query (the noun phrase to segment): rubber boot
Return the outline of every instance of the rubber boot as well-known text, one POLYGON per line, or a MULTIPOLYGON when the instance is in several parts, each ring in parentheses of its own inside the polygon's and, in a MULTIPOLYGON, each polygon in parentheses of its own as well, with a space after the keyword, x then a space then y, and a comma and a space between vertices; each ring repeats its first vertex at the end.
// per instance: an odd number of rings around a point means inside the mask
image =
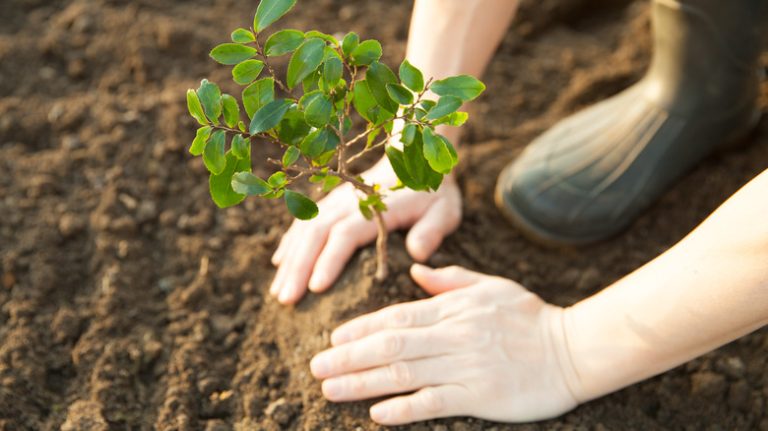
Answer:
POLYGON ((726 146, 742 138, 756 125, 760 115, 757 102, 761 72, 758 62, 768 7, 768 0, 653 0, 652 5, 654 55, 648 72, 640 82, 611 98, 567 118, 539 137, 500 175, 496 190, 496 203, 513 223, 530 237, 551 244, 584 244, 611 237, 626 228, 678 178, 719 147, 726 146))

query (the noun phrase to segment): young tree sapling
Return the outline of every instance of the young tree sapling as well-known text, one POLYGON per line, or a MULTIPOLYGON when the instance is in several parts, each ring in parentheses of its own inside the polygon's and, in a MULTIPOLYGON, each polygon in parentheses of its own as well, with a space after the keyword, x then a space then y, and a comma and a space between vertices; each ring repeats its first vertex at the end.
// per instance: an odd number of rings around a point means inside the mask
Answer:
POLYGON ((466 75, 425 81, 423 73, 406 60, 400 65, 398 76, 381 61, 382 47, 377 40, 362 40, 351 31, 340 42, 334 36, 317 31, 281 30, 260 41, 263 31, 295 6, 297 0, 261 0, 251 28, 237 28, 231 35, 232 42, 214 47, 209 56, 221 64, 233 66, 232 77, 237 84, 245 86, 240 99, 222 92, 216 84, 203 78, 199 89, 187 91, 188 110, 200 125, 189 151, 195 156, 201 156, 210 174, 209 189, 214 202, 221 208, 237 205, 249 196, 284 200, 289 212, 298 219, 308 220, 318 215, 318 207, 310 198, 291 188, 297 181, 304 178, 322 185, 322 191, 328 192, 341 183, 349 183, 360 192, 359 209, 365 218, 374 220, 378 228, 376 280, 383 280, 387 274, 387 231, 382 214, 387 209, 383 200, 385 192, 379 184, 370 184, 350 171, 350 166, 364 155, 382 147, 399 181, 392 190, 405 187, 418 191, 435 191, 458 162, 456 151, 446 138, 435 131, 437 125, 462 126, 468 118, 467 113, 458 111, 463 104, 478 97, 486 88, 481 81, 466 75), (252 173, 253 144, 276 144, 284 151, 281 159, 266 158, 278 170, 265 180, 252 173), (284 80, 279 77, 270 63, 273 58, 291 54, 284 80), (365 122, 364 131, 354 134, 352 117, 356 112, 365 122), (242 121, 241 105, 249 119, 242 121), (392 144, 398 136, 402 149, 392 144), (396 120, 403 126, 395 130, 396 120))

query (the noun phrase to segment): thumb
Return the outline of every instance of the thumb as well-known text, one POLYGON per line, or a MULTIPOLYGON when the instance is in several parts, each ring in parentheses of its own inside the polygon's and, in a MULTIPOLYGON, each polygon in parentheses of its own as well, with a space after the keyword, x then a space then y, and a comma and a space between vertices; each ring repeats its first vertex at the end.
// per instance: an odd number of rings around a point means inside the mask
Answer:
POLYGON ((446 292, 470 286, 483 280, 485 275, 457 266, 451 266, 438 269, 434 269, 420 264, 413 264, 410 271, 412 277, 425 291, 431 295, 437 295, 446 292))
POLYGON ((427 260, 437 249, 446 235, 456 229, 460 222, 460 216, 454 216, 455 211, 451 211, 448 200, 444 199, 440 199, 428 208, 422 217, 413 225, 408 234, 406 240, 406 247, 408 251, 415 260, 422 262, 427 260))

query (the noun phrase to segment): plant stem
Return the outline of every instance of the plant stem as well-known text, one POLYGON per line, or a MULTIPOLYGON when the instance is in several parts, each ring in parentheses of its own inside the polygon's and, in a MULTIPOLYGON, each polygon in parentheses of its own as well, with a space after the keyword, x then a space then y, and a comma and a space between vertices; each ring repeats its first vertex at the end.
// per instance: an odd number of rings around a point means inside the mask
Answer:
POLYGON ((377 261, 377 266, 375 276, 375 280, 380 282, 385 280, 388 276, 387 253, 387 228, 382 213, 377 208, 374 212, 374 219, 376 223, 378 232, 376 241, 377 261))

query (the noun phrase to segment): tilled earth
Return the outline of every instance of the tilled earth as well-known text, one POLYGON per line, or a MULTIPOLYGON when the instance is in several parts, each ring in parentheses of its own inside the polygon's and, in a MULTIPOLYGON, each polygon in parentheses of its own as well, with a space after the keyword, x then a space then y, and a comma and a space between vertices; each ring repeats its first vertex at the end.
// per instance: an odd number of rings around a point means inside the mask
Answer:
MULTIPOLYGON (((400 233, 391 237, 393 276, 381 286, 371 282, 373 250, 358 252, 339 284, 328 294, 310 297, 294 308, 279 307, 265 292, 274 272, 268 259, 290 220, 283 208, 270 201, 250 200, 236 209, 217 210, 208 196, 205 168, 185 152, 196 128, 186 113, 184 91, 207 76, 235 92, 228 70, 207 59, 208 50, 251 19, 257 2, 228 0, 60 0, 4 0, 0 1, 0 343, 0 430, 243 430, 268 429, 347 430, 378 429, 367 417, 368 402, 335 405, 325 401, 308 371, 308 358, 327 345, 329 332, 343 320, 383 306, 424 296, 407 277, 408 260, 400 233)), ((459 177, 465 200, 465 221, 430 262, 434 265, 456 264, 518 280, 550 302, 566 306, 588 296, 658 255, 685 235, 739 187, 768 166, 768 126, 762 123, 745 149, 711 158, 680 182, 622 236, 587 249, 544 249, 526 240, 506 224, 491 202, 496 173, 539 133, 572 112, 615 93, 639 79, 649 61, 650 47, 647 1, 528 0, 484 79, 492 90, 478 102, 462 150, 459 177)), ((415 430, 544 429, 768 429, 768 331, 762 330, 654 379, 587 404, 558 419, 533 425, 496 424, 468 418, 438 420, 402 428, 415 430)), ((395 66, 404 53, 411 2, 306 0, 285 21, 286 26, 335 32, 352 30, 385 43, 386 61, 395 66)), ((254 167, 267 175, 268 165, 254 167)))

